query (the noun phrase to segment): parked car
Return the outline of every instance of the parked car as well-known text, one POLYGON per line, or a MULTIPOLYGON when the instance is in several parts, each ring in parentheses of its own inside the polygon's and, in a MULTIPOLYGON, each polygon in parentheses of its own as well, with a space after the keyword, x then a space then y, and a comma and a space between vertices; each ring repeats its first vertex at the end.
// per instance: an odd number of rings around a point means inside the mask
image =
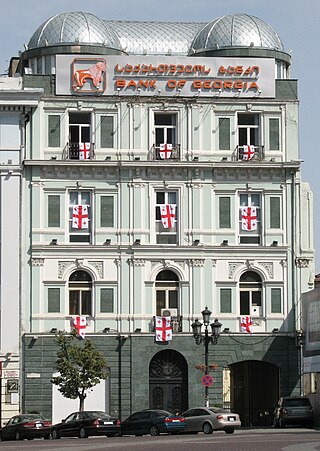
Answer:
POLYGON ((85 438, 91 436, 103 435, 111 437, 121 435, 120 420, 111 416, 104 412, 98 411, 79 411, 72 413, 66 418, 59 423, 52 426, 52 438, 55 439, 66 436, 77 436, 80 438, 85 438))
POLYGON ((185 427, 185 418, 179 415, 174 415, 167 411, 155 409, 156 410, 146 409, 134 413, 121 423, 121 434, 141 436, 145 434, 149 434, 153 436, 157 436, 161 433, 168 433, 175 434, 184 429, 185 427))
POLYGON ((7 424, 0 429, 0 438, 2 441, 15 439, 16 440, 39 438, 49 439, 51 435, 51 429, 52 423, 39 414, 20 414, 12 417, 7 423, 7 424))
POLYGON ((229 434, 233 433, 235 429, 239 428, 241 424, 240 418, 238 414, 229 412, 223 409, 215 407, 197 407, 188 410, 182 414, 185 419, 186 427, 184 432, 189 433, 194 433, 203 432, 206 434, 210 434, 214 431, 222 430, 229 434))
POLYGON ((284 427, 287 425, 295 425, 293 424, 305 425, 309 427, 313 427, 314 420, 313 415, 313 409, 309 399, 306 397, 295 397, 289 396, 280 398, 279 402, 274 411, 274 415, 273 422, 274 427, 284 427))

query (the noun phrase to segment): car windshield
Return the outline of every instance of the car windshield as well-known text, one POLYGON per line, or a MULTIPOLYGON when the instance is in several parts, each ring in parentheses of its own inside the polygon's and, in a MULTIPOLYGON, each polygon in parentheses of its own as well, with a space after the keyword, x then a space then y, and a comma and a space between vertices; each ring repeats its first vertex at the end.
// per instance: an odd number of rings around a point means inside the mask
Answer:
POLYGON ((109 419, 110 417, 111 416, 105 413, 106 412, 94 411, 89 411, 91 412, 86 412, 86 416, 90 418, 94 418, 109 419))
POLYGON ((283 402, 283 406, 286 407, 294 407, 298 406, 305 407, 310 406, 310 402, 308 398, 304 398, 302 399, 284 399, 283 402))
POLYGON ((220 408, 216 407, 212 407, 208 409, 214 413, 221 413, 226 412, 226 411, 220 408))
POLYGON ((28 415, 23 415, 21 418, 22 421, 37 420, 44 420, 44 417, 40 416, 42 415, 36 414, 26 414, 28 415))
POLYGON ((172 416, 173 414, 167 411, 161 410, 157 410, 159 411, 154 411, 153 414, 157 416, 172 416))

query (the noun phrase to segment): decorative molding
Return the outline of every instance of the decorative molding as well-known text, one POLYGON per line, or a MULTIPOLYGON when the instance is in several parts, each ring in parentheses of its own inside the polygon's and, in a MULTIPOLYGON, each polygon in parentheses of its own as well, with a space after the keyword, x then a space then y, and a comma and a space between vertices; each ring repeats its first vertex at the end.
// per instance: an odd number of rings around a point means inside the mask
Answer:
POLYGON ((309 263, 310 263, 309 259, 305 258, 300 258, 300 257, 295 259, 296 266, 300 268, 305 268, 309 267, 309 263))
POLYGON ((228 278, 233 280, 235 272, 238 267, 243 265, 243 263, 239 262, 229 262, 228 267, 228 278))
POLYGON ((286 268, 287 266, 287 260, 281 260, 280 263, 283 268, 286 268))
POLYGON ((72 265, 73 265, 73 262, 71 261, 58 261, 58 278, 61 279, 63 278, 63 275, 66 269, 72 265))
POLYGON ((146 260, 144 259, 131 258, 127 260, 129 266, 140 267, 144 267, 146 263, 146 260))
POLYGON ((217 263, 217 260, 216 259, 212 259, 212 266, 215 267, 216 267, 217 263))
POLYGON ((189 262, 192 267, 203 267, 205 263, 205 259, 189 259, 189 262))
POLYGON ((104 277, 104 270, 103 261, 89 261, 88 263, 93 266, 96 270, 100 279, 103 279, 104 277))
POLYGON ((44 263, 45 259, 43 258, 31 258, 31 265, 35 267, 45 266, 44 265, 44 263))
POLYGON ((265 268, 270 278, 273 279, 274 275, 274 271, 273 264, 272 262, 258 262, 259 264, 265 268))

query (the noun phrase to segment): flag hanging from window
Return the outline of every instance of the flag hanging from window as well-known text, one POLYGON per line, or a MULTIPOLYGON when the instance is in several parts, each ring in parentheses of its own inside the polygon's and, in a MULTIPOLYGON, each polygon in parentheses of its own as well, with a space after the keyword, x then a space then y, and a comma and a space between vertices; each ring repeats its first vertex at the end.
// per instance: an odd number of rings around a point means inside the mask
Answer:
POLYGON ((88 142, 84 142, 86 143, 81 142, 80 144, 79 142, 79 160, 85 160, 90 159, 90 143, 88 142))
POLYGON ((74 329, 78 330, 77 331, 77 334, 83 339, 85 338, 86 326, 86 317, 82 316, 73 316, 73 323, 74 329))
POLYGON ((72 228, 81 229, 88 229, 88 207, 85 205, 75 205, 77 206, 73 206, 72 221, 72 228))
POLYGON ((241 215, 242 223, 242 230, 244 230, 248 231, 257 230, 257 207, 242 207, 242 217, 241 215))
POLYGON ((250 160, 254 158, 255 152, 255 146, 253 145, 243 145, 243 149, 242 158, 244 160, 250 160))
POLYGON ((172 144, 162 143, 164 144, 160 144, 159 154, 161 159, 170 159, 170 158, 172 154, 172 144))
POLYGON ((156 336, 156 341, 168 341, 172 340, 172 334, 171 317, 162 317, 156 316, 155 332, 156 336))
POLYGON ((250 316, 243 316, 240 318, 240 322, 241 332, 246 333, 252 333, 252 321, 250 316))
POLYGON ((172 204, 163 204, 165 205, 160 205, 160 211, 162 224, 165 229, 169 229, 174 227, 175 221, 175 208, 176 206, 172 204))

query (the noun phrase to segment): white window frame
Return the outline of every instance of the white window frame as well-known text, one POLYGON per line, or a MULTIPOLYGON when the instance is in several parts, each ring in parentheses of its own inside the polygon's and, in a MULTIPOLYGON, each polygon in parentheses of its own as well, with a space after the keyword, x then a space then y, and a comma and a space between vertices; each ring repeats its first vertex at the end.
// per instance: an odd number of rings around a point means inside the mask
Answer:
POLYGON ((263 235, 262 230, 262 216, 263 208, 262 201, 263 197, 261 192, 256 191, 252 192, 238 192, 238 243, 242 245, 247 245, 262 246, 262 239, 263 235), (253 231, 248 231, 242 230, 242 207, 253 207, 254 205, 257 209, 257 230, 253 231), (252 238, 256 238, 258 242, 245 242, 244 239, 245 237, 252 238), (258 196, 259 202, 258 204, 253 201, 253 196, 258 196), (243 196, 247 196, 247 200, 246 204, 241 201, 241 197, 245 197, 243 196))
POLYGON ((71 189, 67 192, 68 210, 68 216, 67 214, 68 224, 67 228, 68 232, 68 242, 74 244, 93 244, 93 222, 92 218, 93 206, 93 194, 92 190, 88 189, 75 190, 71 189), (72 219, 73 207, 76 205, 86 205, 88 208, 88 229, 72 229, 72 219), (71 240, 71 237, 77 237, 75 236, 83 237, 87 236, 88 240, 84 241, 80 240, 71 240), (83 202, 83 196, 85 193, 89 194, 89 204, 83 202), (71 195, 77 193, 77 202, 71 202, 71 195))
POLYGON ((179 245, 179 235, 178 231, 179 223, 179 191, 175 189, 170 189, 166 190, 160 189, 155 189, 155 204, 154 208, 155 214, 155 236, 156 234, 155 240, 157 244, 172 245, 179 245), (175 222, 174 233, 172 230, 174 229, 164 229, 162 225, 160 214, 160 205, 164 204, 168 204, 175 205, 175 215, 174 224, 175 222), (175 236, 175 243, 165 243, 167 242, 158 243, 158 236, 175 236), (164 193, 164 202, 158 203, 157 198, 160 193, 164 193), (169 195, 174 193, 176 197, 175 203, 170 201, 170 197, 169 195), (158 220, 157 217, 157 211, 158 213, 158 220))

